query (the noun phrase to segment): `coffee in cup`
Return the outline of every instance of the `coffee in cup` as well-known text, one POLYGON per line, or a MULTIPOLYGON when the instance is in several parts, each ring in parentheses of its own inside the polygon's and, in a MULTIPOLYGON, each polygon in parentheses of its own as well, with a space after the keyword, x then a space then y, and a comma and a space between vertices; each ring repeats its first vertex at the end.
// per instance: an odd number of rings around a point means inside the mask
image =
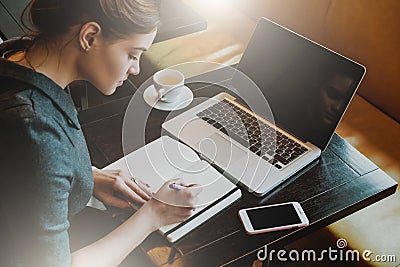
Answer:
POLYGON ((180 97, 183 91, 184 79, 184 75, 180 71, 172 69, 166 69, 156 72, 153 76, 153 84, 157 92, 159 99, 164 102, 171 103, 177 101, 180 97))

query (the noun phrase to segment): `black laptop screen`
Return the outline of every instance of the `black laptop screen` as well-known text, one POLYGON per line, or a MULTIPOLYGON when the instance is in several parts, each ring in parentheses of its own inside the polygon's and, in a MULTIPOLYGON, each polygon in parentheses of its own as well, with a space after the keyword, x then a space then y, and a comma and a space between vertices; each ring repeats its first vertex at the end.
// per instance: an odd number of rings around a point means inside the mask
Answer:
MULTIPOLYGON (((325 149, 359 84, 365 72, 364 67, 282 27, 266 19, 261 18, 239 64, 238 69, 252 79, 262 92, 270 107, 276 124, 304 141, 309 141, 318 146, 321 150, 325 149)), ((234 88, 241 83, 235 80, 236 74, 231 81, 234 88)))

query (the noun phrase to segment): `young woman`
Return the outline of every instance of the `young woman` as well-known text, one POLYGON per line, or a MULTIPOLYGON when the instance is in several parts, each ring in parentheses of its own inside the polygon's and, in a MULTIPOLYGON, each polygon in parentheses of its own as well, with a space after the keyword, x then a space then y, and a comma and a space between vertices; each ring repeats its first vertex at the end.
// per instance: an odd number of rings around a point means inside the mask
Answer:
POLYGON ((141 54, 149 48, 155 37, 159 20, 159 3, 155 0, 32 0, 27 8, 33 29, 27 37, 8 41, 0 45, 0 197, 0 237, 0 266, 86 266, 116 266, 153 231, 164 225, 182 221, 190 216, 196 192, 186 189, 178 191, 169 189, 168 184, 176 181, 168 181, 153 197, 126 175, 117 171, 103 172, 91 166, 86 144, 71 97, 64 89, 72 82, 78 80, 87 80, 105 95, 110 95, 131 75, 139 74, 139 61, 141 54), (129 208, 126 198, 144 205, 120 226, 94 243, 71 254, 68 233, 70 218, 84 208, 92 193, 107 204, 123 208, 129 208), (167 205, 158 199, 156 195, 169 196, 180 199, 182 206, 167 205), (124 196, 122 200, 116 194, 124 196))

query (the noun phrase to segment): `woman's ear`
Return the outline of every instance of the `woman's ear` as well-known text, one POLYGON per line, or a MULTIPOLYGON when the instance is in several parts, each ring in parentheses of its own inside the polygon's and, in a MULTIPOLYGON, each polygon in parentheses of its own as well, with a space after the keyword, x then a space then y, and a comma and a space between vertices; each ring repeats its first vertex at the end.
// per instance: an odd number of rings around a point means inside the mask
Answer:
POLYGON ((82 49, 86 51, 86 52, 89 51, 92 46, 100 41, 102 34, 100 25, 96 22, 87 22, 81 27, 79 35, 79 43, 82 49))

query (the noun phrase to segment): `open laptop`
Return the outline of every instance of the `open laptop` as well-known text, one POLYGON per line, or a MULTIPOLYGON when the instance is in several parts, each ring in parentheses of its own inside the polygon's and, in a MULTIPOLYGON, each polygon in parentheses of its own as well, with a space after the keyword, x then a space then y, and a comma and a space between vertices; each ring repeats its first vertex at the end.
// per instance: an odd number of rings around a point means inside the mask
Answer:
POLYGON ((255 30, 232 78, 227 90, 207 100, 164 123, 162 127, 168 134, 180 140, 191 147, 221 170, 229 178, 238 182, 257 196, 262 196, 318 158, 326 148, 338 124, 357 89, 365 73, 365 67, 265 18, 261 18, 258 22, 255 30), (249 77, 259 91, 249 92, 250 90, 243 77, 249 77), (260 105, 260 98, 264 98, 264 105, 260 105), (248 97, 241 98, 241 92, 248 97))

